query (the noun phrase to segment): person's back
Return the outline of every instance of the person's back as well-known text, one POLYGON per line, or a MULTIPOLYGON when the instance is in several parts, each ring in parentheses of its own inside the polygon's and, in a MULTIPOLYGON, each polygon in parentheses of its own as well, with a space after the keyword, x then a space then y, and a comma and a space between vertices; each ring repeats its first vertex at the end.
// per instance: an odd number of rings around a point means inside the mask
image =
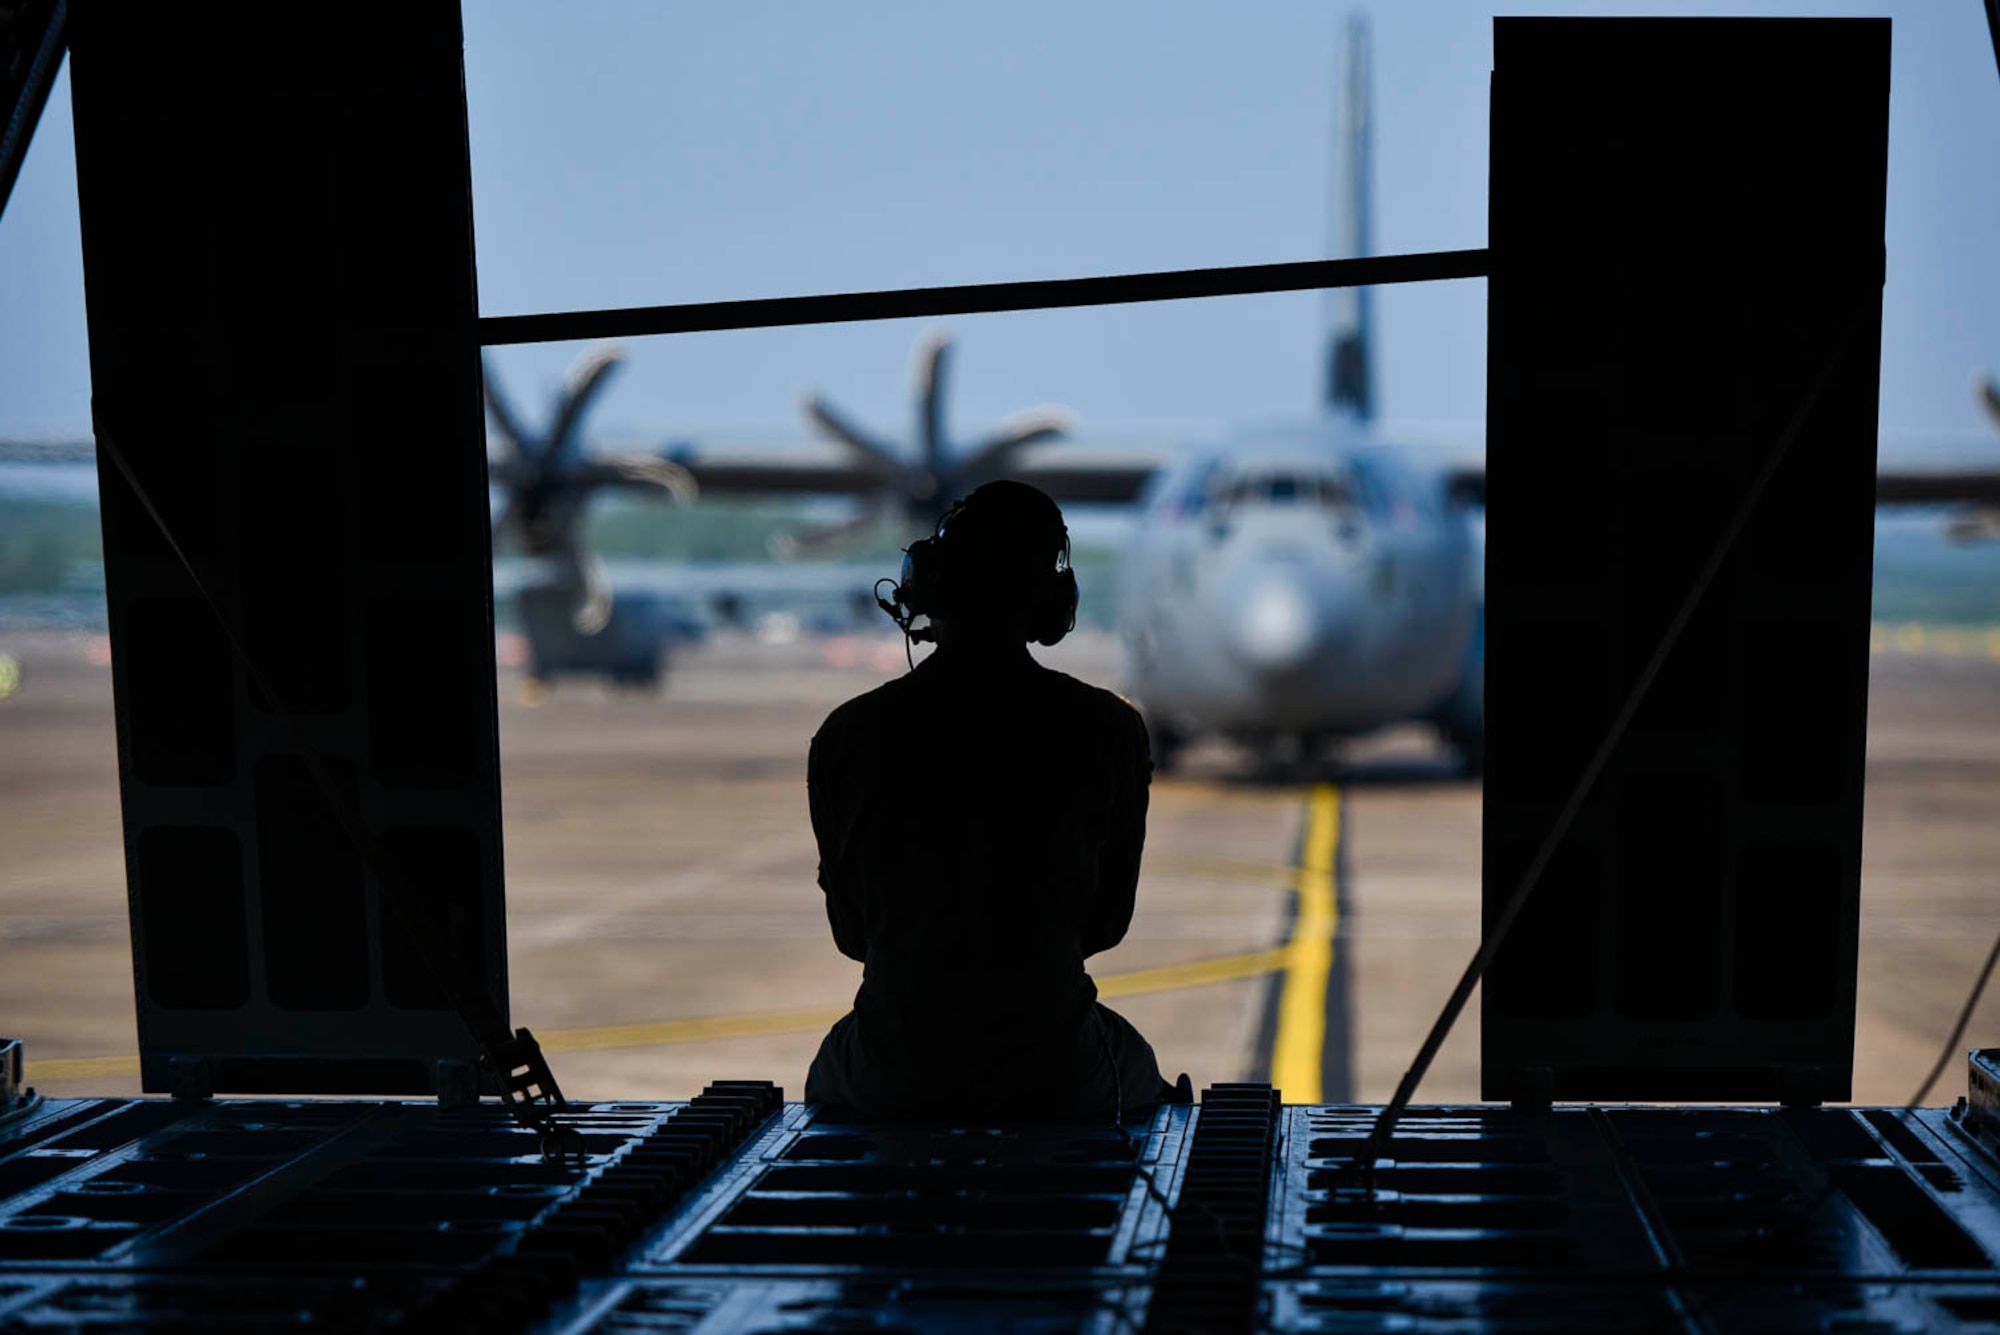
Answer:
MULTIPOLYGON (((950 559, 957 581, 949 595, 925 608, 944 629, 939 650, 915 671, 837 708, 813 742, 808 787, 829 917, 838 947, 867 966, 854 1011, 827 1036, 808 1082, 807 1098, 879 1115, 1092 1116, 1156 1101, 1165 1091, 1150 1048, 1131 1026, 1097 1002, 1083 957, 1117 944, 1133 913, 1150 769, 1145 732, 1136 712, 1114 695, 1037 665, 1024 639, 1059 640, 1074 609, 1074 582, 1056 563, 1061 515, 1045 497, 1017 484, 991 484, 955 515, 928 556, 950 559), (1005 560, 993 580, 968 576, 980 539, 1044 552, 1048 564, 1026 561, 1024 578, 1005 560), (1018 521, 1036 516, 1036 501, 1053 517, 1053 535, 1018 521)), ((927 601, 908 576, 902 588, 927 601)))

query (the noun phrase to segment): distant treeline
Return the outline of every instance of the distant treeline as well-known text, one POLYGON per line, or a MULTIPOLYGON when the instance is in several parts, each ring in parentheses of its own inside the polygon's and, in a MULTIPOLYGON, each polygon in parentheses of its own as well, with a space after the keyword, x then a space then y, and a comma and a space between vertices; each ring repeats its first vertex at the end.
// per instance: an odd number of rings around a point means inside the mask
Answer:
POLYGON ((102 560, 100 519, 95 505, 0 495, 0 593, 56 593, 74 587, 79 569, 102 560))
POLYGON ((1905 516, 1878 521, 1875 535, 1873 613, 1875 621, 1988 627, 2000 625, 2000 542, 1953 543, 1944 539, 1941 521, 1905 516))
MULTIPOLYGON (((603 504, 592 510, 587 523, 587 540, 593 550, 605 558, 716 562, 766 560, 779 553, 786 537, 806 539, 817 526, 779 503, 716 499, 685 508, 653 504, 603 504)), ((840 545, 839 556, 867 559, 897 551, 899 529, 883 523, 840 545)), ((510 550, 504 539, 500 550, 510 550)))
MULTIPOLYGON (((1877 525, 1874 612, 1876 621, 1989 627, 2000 625, 2000 543, 1953 544, 1944 540, 1940 524, 1906 516, 1877 525)), ((783 549, 785 536, 808 542, 818 526, 778 503, 715 500, 683 509, 650 505, 604 505, 590 517, 588 537, 593 549, 605 558, 689 562, 751 562, 768 560, 783 549)), ((0 595, 38 595, 90 590, 101 586, 102 542, 96 506, 66 500, 0 494, 0 595)), ((1108 551, 1080 549, 1074 554, 1089 620, 1103 622, 1116 614, 1112 595, 1115 556, 1108 551)), ((847 539, 826 555, 881 563, 885 574, 893 573, 907 535, 897 523, 886 521, 847 539)))

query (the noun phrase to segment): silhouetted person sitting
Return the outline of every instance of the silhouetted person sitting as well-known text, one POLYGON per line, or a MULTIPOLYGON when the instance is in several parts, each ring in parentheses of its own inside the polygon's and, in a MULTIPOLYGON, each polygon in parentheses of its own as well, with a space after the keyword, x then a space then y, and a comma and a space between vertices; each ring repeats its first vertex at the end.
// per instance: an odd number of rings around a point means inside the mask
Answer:
POLYGON ((1162 1079, 1152 1048, 1129 1022, 1099 1003, 1083 960, 1120 942, 1133 915, 1152 765, 1140 716, 1117 696, 1037 664, 1026 641, 1054 645, 1073 625, 1077 594, 1061 510, 1039 489, 1008 481, 988 483, 949 511, 933 538, 912 545, 890 611, 906 629, 918 614, 930 619, 913 637, 936 638, 938 649, 910 673, 843 704, 829 716, 812 743, 807 780, 828 916, 838 949, 867 967, 852 1011, 826 1035, 807 1079, 806 1099, 880 1117, 1091 1120, 1177 1096, 1162 1079))

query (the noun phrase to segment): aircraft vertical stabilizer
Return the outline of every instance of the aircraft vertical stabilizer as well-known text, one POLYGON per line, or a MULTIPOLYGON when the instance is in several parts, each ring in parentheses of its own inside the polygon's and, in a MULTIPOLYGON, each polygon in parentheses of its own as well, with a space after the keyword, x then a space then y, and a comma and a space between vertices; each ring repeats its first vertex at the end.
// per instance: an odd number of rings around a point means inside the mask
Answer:
MULTIPOLYGON (((1366 18, 1356 13, 1349 19, 1342 52, 1342 75, 1338 86, 1332 209, 1332 257, 1357 258, 1370 255, 1372 117, 1366 18)), ((1372 367, 1372 291, 1364 287, 1338 289, 1331 294, 1326 393, 1327 410, 1369 421, 1375 412, 1372 367)))

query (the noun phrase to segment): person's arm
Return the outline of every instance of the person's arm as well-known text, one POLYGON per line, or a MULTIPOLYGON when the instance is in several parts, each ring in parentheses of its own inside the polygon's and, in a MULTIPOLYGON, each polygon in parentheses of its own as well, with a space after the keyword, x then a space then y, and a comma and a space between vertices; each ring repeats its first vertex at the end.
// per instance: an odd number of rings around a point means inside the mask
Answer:
POLYGON ((1106 840, 1100 852, 1097 885, 1079 938, 1085 957, 1116 946, 1126 934, 1134 912, 1144 838, 1152 766, 1148 736, 1138 712, 1124 706, 1113 745, 1118 748, 1114 768, 1117 777, 1106 840))
POLYGON ((824 893, 826 912, 836 947, 847 957, 865 963, 868 954, 862 907, 844 879, 841 855, 846 845, 846 833, 838 804, 833 801, 830 777, 822 744, 822 735, 815 737, 809 750, 807 782, 810 816, 819 853, 818 882, 824 893))

